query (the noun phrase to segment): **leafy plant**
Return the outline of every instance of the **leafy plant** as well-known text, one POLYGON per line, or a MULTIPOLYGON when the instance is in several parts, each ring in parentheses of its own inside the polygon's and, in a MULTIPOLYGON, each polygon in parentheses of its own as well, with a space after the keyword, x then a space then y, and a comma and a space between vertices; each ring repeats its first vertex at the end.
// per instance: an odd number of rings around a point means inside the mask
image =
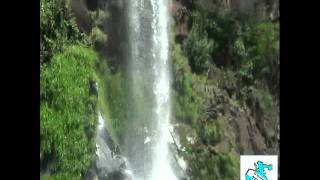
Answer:
POLYGON ((175 45, 174 48, 173 55, 172 60, 173 58, 173 72, 175 78, 173 84, 174 88, 173 97, 173 106, 176 118, 181 121, 191 124, 195 124, 197 119, 199 115, 199 100, 196 95, 193 89, 193 79, 190 68, 188 64, 188 60, 183 56, 181 50, 180 45, 175 45))
POLYGON ((129 100, 128 91, 126 80, 124 76, 120 72, 112 74, 108 66, 107 60, 101 57, 98 63, 97 70, 99 78, 99 94, 100 98, 99 99, 99 106, 101 109, 107 123, 111 127, 107 127, 113 138, 117 144, 121 144, 124 139, 124 133, 123 132, 127 130, 128 124, 128 113, 132 110, 128 108, 129 104, 129 100))
POLYGON ((108 102, 108 106, 110 111, 110 115, 112 120, 112 126, 115 133, 115 134, 121 143, 122 142, 124 133, 122 133, 126 130, 127 120, 128 101, 127 90, 126 85, 122 75, 120 73, 118 74, 106 77, 106 101, 108 102))
POLYGON ((78 42, 88 43, 84 34, 80 33, 79 29, 78 29, 74 18, 72 15, 71 10, 69 6, 69 1, 59 0, 41 0, 40 3, 40 62, 41 66, 50 61, 50 60, 55 53, 61 52, 66 45, 78 42))
POLYGON ((265 79, 269 83, 269 87, 273 88, 273 85, 279 83, 280 61, 279 60, 279 24, 274 24, 270 22, 261 22, 259 23, 254 23, 251 28, 247 30, 244 34, 244 42, 247 47, 247 56, 242 63, 241 72, 246 72, 241 74, 250 77, 254 77, 257 79, 265 79))
POLYGON ((61 53, 54 55, 49 67, 41 69, 40 80, 41 89, 40 98, 40 153, 44 156, 50 157, 51 161, 46 163, 52 164, 50 171, 53 179, 80 179, 89 166, 91 159, 91 155, 94 151, 93 135, 95 131, 96 125, 97 113, 95 107, 96 99, 89 95, 89 81, 94 79, 94 62, 96 58, 96 54, 91 50, 77 45, 68 47, 61 53), (91 131, 91 135, 86 131, 91 131))
POLYGON ((92 30, 90 35, 91 39, 95 45, 96 47, 103 46, 105 43, 106 45, 107 39, 107 35, 103 32, 97 27, 94 27, 92 30))
POLYGON ((190 158, 190 162, 194 162, 190 164, 191 168, 191 178, 196 180, 207 179, 219 179, 234 180, 239 179, 239 171, 238 173, 239 161, 230 153, 224 153, 214 154, 207 149, 204 148, 204 149, 196 151, 191 151, 189 155, 186 157, 190 158))
POLYGON ((208 68, 210 63, 211 56, 210 56, 213 51, 215 47, 215 43, 214 43, 213 39, 209 39, 206 31, 203 30, 202 25, 203 24, 197 24, 197 22, 195 22, 190 33, 190 34, 184 43, 184 50, 188 58, 189 58, 190 64, 194 72, 199 73, 204 73, 208 71, 208 68))

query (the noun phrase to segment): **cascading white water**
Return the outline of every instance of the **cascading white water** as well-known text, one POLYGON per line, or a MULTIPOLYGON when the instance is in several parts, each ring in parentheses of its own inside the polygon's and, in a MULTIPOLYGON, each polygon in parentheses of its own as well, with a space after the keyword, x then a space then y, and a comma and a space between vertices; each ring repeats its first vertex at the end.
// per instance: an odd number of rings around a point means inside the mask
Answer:
POLYGON ((168 1, 166 0, 152 0, 153 14, 154 18, 152 23, 153 37, 153 47, 152 51, 155 58, 153 69, 155 79, 153 87, 155 98, 155 119, 159 133, 158 142, 155 147, 153 155, 155 160, 153 166, 151 173, 151 179, 154 180, 162 179, 175 180, 176 178, 171 168, 168 158, 168 144, 171 139, 171 135, 169 134, 169 130, 171 110, 170 87, 170 71, 168 51, 169 51, 168 30, 168 11, 167 13, 168 1))
MULTIPOLYGON (((134 144, 139 144, 140 141, 132 137, 132 134, 129 135, 131 146, 127 153, 131 162, 136 167, 135 179, 152 180, 175 180, 177 179, 170 165, 170 161, 168 158, 168 143, 172 139, 169 131, 170 121, 170 111, 171 107, 170 94, 170 70, 168 33, 169 15, 168 10, 169 0, 128 0, 129 9, 128 10, 129 28, 130 56, 130 63, 129 67, 133 100, 133 102, 140 102, 140 104, 133 104, 134 107, 143 104, 150 104, 140 112, 135 112, 133 116, 129 117, 135 125, 141 122, 146 126, 149 131, 153 132, 150 150, 146 147, 134 147, 134 144), (140 119, 147 119, 147 123, 140 119), (151 114, 146 116, 141 114, 151 114), (147 158, 141 156, 151 156, 147 158)), ((145 142, 149 142, 149 136, 145 142)))

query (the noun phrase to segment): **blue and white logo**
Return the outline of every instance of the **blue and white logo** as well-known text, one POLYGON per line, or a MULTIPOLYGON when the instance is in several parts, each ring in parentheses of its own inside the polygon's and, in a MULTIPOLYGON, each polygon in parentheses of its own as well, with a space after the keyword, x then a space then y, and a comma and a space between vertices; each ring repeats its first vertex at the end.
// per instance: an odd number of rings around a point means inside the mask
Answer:
POLYGON ((257 155, 242 155, 240 159, 240 176, 241 176, 240 180, 277 180, 278 178, 278 158, 277 156, 257 155))

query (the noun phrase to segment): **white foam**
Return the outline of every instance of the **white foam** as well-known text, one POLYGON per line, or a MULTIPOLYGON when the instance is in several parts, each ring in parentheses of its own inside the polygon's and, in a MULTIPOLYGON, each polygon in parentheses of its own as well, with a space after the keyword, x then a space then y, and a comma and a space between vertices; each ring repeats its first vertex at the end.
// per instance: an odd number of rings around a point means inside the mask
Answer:
POLYGON ((147 136, 144 142, 144 144, 148 144, 146 143, 150 142, 150 138, 148 137, 147 136))

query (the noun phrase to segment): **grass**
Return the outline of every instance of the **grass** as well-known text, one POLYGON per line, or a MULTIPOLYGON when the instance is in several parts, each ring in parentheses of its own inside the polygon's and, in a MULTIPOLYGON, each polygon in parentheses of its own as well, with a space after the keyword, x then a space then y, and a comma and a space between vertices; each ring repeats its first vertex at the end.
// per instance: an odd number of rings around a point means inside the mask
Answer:
POLYGON ((50 164, 49 175, 54 179, 81 179, 88 168, 94 151, 94 137, 96 126, 96 99, 89 94, 89 81, 95 78, 94 63, 97 57, 93 50, 79 45, 68 46, 62 53, 55 54, 49 66, 45 68, 41 69, 40 81, 41 85, 40 116, 40 152, 42 156, 42 163, 50 164), (49 162, 44 162, 44 157, 50 158, 49 162))

